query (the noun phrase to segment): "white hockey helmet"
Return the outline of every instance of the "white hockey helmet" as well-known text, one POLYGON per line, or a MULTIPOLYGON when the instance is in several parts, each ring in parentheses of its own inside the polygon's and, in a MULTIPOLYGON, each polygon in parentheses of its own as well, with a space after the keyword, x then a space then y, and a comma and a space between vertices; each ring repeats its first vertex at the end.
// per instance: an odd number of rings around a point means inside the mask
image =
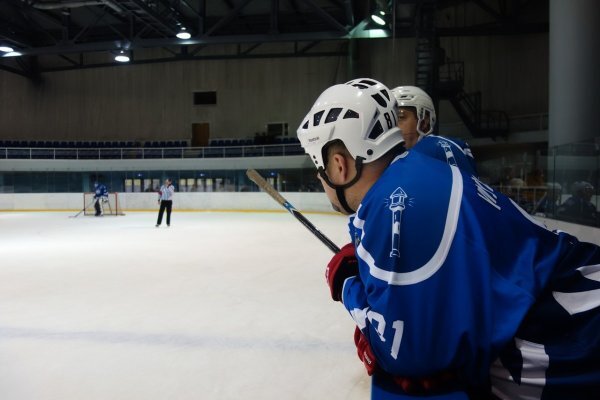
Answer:
POLYGON ((573 183, 572 188, 572 193, 574 194, 586 192, 592 193, 594 189, 593 185, 591 183, 584 181, 577 181, 573 183))
POLYGON ((403 141, 397 126, 397 103, 390 90, 380 82, 367 78, 363 78, 350 81, 344 84, 335 85, 325 90, 318 98, 307 115, 302 121, 297 131, 298 138, 305 151, 311 158, 318 170, 324 169, 323 150, 327 144, 337 139, 342 141, 354 159, 366 163, 376 160, 403 141))
POLYGON ((424 90, 414 86, 400 86, 391 90, 398 103, 398 107, 413 107, 416 109, 417 121, 417 131, 421 137, 432 133, 436 122, 436 114, 432 99, 424 90), (429 113, 429 129, 427 132, 423 132, 420 127, 422 122, 427 116, 429 113))

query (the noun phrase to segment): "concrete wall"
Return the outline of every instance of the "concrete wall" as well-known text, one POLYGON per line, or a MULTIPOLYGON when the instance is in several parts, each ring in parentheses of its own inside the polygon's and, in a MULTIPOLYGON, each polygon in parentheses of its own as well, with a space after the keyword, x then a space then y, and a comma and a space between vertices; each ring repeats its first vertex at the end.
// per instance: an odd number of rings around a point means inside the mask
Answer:
MULTIPOLYGON (((124 66, 44 73, 42 85, 36 86, 24 77, 0 70, 0 139, 15 140, 163 140, 190 139, 192 123, 209 122, 211 138, 246 138, 264 130, 267 122, 288 121, 291 136, 317 96, 328 86, 361 76, 369 76, 382 81, 391 87, 414 83, 415 48, 413 39, 373 39, 357 41, 350 60, 347 56, 326 57, 188 61, 124 66), (195 106, 191 103, 193 91, 217 91, 217 106, 195 106)), ((484 106, 520 114, 547 112, 548 34, 517 36, 444 38, 441 43, 451 61, 465 61, 465 82, 467 91, 482 90, 484 106)), ((441 102, 440 121, 458 121, 458 117, 446 102, 441 102)))
POLYGON ((294 134, 300 120, 320 91, 344 78, 336 77, 337 57, 315 58, 252 60, 215 60, 136 65, 47 73, 43 75, 44 82, 36 87, 25 78, 0 70, 0 120, 4 121, 0 129, 0 138, 18 140, 165 140, 191 139, 192 123, 209 122, 212 138, 238 138, 253 137, 254 133, 264 131, 268 122, 288 121, 294 134), (217 105, 193 105, 194 91, 217 91, 217 105))

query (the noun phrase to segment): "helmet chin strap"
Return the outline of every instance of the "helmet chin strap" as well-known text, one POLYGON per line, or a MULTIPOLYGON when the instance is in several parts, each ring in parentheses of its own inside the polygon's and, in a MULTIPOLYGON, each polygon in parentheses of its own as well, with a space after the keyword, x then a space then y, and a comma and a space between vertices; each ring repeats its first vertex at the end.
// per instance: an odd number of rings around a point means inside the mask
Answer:
POLYGON ((336 191, 336 195, 340 204, 344 209, 344 210, 350 214, 354 214, 356 211, 351 208, 348 203, 345 194, 345 189, 351 187, 360 179, 362 172, 363 163, 364 157, 357 157, 355 161, 356 174, 354 178, 349 182, 345 184, 341 185, 337 185, 331 182, 325 171, 323 167, 318 167, 318 172, 320 176, 326 183, 330 187, 336 191))

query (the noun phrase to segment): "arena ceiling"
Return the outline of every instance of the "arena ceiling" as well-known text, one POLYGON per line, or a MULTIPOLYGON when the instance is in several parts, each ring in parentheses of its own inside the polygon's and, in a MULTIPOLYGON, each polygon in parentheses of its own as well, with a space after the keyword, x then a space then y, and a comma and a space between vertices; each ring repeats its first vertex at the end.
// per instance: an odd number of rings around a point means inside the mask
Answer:
POLYGON ((113 57, 121 51, 130 56, 130 63, 164 62, 197 59, 264 57, 302 57, 347 53, 347 43, 356 38, 391 37, 414 37, 422 22, 421 11, 427 9, 433 19, 436 36, 519 34, 548 31, 548 5, 546 0, 53 0, 0 0, 0 46, 14 51, 0 51, 0 69, 23 75, 35 80, 42 72, 116 65, 113 57), (372 22, 370 15, 381 11, 387 13, 384 27, 372 22), (184 28, 192 36, 188 39, 181 39, 176 36, 184 28))

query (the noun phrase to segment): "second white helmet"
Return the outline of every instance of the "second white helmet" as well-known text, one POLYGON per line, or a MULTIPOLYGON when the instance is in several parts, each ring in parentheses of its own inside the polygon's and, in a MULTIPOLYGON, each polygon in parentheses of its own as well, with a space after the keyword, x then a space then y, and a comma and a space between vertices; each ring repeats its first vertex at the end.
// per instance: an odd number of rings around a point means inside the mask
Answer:
POLYGON ((398 103, 398 107, 413 107, 416 109, 417 119, 417 131, 421 137, 432 133, 436 122, 436 114, 432 99, 426 92, 419 88, 414 86, 400 86, 391 90, 398 103), (429 115, 429 130, 425 132, 421 130, 421 122, 429 115))
POLYGON ((350 81, 344 84, 335 85, 325 90, 316 101, 307 115, 302 121, 297 133, 302 146, 311 158, 317 169, 324 168, 323 151, 327 144, 337 139, 341 140, 354 158, 364 163, 375 161, 404 140, 397 127, 397 102, 389 89, 381 83, 367 77, 350 81))

